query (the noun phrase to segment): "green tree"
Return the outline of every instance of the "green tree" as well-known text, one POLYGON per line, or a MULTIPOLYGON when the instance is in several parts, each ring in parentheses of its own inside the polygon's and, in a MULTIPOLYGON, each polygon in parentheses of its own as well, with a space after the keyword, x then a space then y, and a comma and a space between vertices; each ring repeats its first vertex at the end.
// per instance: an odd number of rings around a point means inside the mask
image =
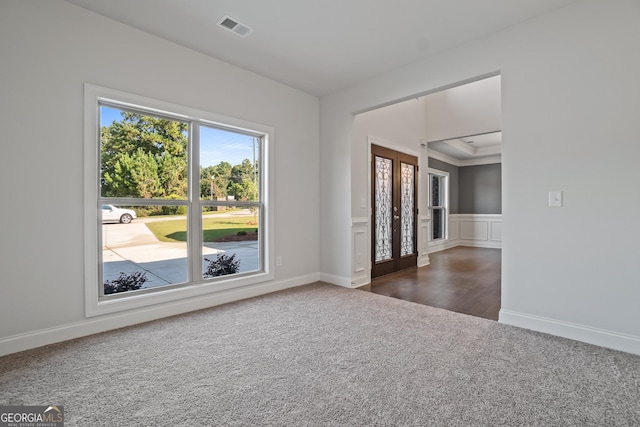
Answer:
POLYGON ((201 198, 211 198, 226 197, 228 194, 228 188, 231 178, 232 164, 222 161, 214 166, 210 166, 202 170, 201 177, 201 198))
POLYGON ((241 183, 245 180, 254 180, 254 167, 249 159, 244 159, 241 164, 233 167, 231 171, 231 178, 232 182, 237 183, 241 183))
POLYGON ((122 119, 101 129, 101 151, 102 195, 109 197, 165 198, 171 195, 187 198, 187 135, 188 125, 182 122, 122 111, 122 119))

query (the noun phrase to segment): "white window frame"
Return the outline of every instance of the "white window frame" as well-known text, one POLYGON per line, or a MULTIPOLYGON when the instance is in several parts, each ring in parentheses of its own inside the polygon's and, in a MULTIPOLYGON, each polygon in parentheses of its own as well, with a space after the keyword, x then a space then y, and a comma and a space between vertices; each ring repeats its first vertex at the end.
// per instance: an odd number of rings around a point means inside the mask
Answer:
MULTIPOLYGON (((85 255, 84 259, 85 279, 85 316, 90 317, 170 302, 182 299, 221 292, 231 289, 263 283, 274 279, 275 263, 274 219, 273 174, 273 141, 274 129, 267 126, 125 92, 84 83, 84 221, 85 255), (100 187, 99 174, 100 157, 99 140, 100 136, 99 103, 121 106, 192 122, 258 135, 262 138, 260 158, 260 199, 262 203, 260 235, 261 255, 260 266, 257 271, 221 277, 211 280, 200 279, 191 273, 192 281, 183 284, 160 287, 150 292, 128 292, 113 296, 105 297, 100 295, 100 233, 102 225, 99 214, 100 187)), ((200 201, 199 193, 191 189, 188 200, 190 216, 189 226, 201 229, 201 212, 206 201, 200 201)), ((198 150, 190 148, 189 173, 192 182, 198 182, 199 165, 198 150)), ((198 232, 201 241, 189 243, 194 247, 201 244, 202 233, 198 232)), ((192 140, 198 140, 194 134, 192 140)))
POLYGON ((448 240, 449 232, 449 174, 448 172, 432 168, 428 168, 428 204, 430 224, 429 230, 428 241, 436 243, 448 240), (443 185, 444 203, 442 206, 438 206, 437 208, 443 210, 444 232, 444 236, 437 239, 433 239, 433 234, 434 218, 433 214, 434 206, 431 205, 432 199, 432 190, 431 175, 437 175, 443 177, 443 185))

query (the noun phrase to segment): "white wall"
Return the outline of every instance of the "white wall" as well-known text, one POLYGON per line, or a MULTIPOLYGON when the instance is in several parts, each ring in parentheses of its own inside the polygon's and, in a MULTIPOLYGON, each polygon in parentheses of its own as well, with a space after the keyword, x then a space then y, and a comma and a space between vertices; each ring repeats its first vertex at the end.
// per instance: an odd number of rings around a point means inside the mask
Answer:
MULTIPOLYGON (((425 137, 426 130, 425 125, 425 103, 423 98, 419 100, 414 99, 357 115, 354 119, 351 138, 352 158, 361 158, 369 154, 367 142, 367 137, 374 137, 392 148, 412 154, 421 151, 421 142, 425 137)), ((354 217, 368 216, 368 208, 361 208, 361 198, 367 198, 370 190, 367 184, 368 174, 368 162, 359 162, 351 166, 351 189, 353 193, 351 209, 354 217)))
POLYGON ((495 76, 472 83, 425 96, 427 141, 435 141, 497 131, 501 130, 501 76, 495 76))
POLYGON ((53 335, 66 338, 217 303, 227 300, 315 280, 319 270, 319 99, 102 17, 60 0, 41 1, 3 1, 0 5, 0 126, 2 132, 0 162, 0 197, 2 201, 0 234, 0 355, 14 342, 33 337, 36 344, 46 342, 53 335), (283 266, 276 269, 276 281, 262 288, 221 298, 200 298, 162 307, 164 311, 140 310, 86 321, 84 316, 83 233, 83 82, 129 92, 270 126, 275 129, 275 187, 276 254, 282 256, 283 266))
POLYGON ((349 248, 349 209, 361 195, 344 190, 344 183, 353 178, 352 188, 364 186, 349 170, 359 168, 367 158, 348 155, 358 151, 351 139, 352 113, 500 71, 502 82, 503 176, 503 256, 501 321, 640 353, 640 268, 637 245, 640 228, 637 218, 640 204, 637 188, 640 176, 637 160, 640 156, 640 79, 640 3, 634 0, 585 0, 532 20, 383 75, 321 99, 322 214, 332 213, 321 222, 323 273, 341 275, 349 270, 350 258, 327 258, 334 247, 349 248), (564 190, 565 203, 563 208, 547 208, 547 195, 550 190, 564 190))

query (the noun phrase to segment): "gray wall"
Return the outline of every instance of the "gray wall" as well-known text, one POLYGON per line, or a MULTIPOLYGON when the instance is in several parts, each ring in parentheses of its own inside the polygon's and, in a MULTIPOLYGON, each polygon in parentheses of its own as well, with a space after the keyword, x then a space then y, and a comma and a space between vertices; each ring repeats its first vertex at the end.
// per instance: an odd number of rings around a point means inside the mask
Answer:
MULTIPOLYGON (((459 167, 433 158, 428 158, 428 167, 436 169, 449 173, 449 214, 455 214, 459 213, 459 167)), ((428 192, 428 189, 424 190, 428 192)))
POLYGON ((429 167, 449 173, 449 202, 450 214, 502 214, 501 201, 502 196, 501 187, 501 164, 495 164, 459 167, 430 157, 428 163, 429 167))
POLYGON ((461 167, 459 169, 458 205, 459 213, 480 214, 502 214, 501 199, 501 164, 490 164, 484 165, 461 167))

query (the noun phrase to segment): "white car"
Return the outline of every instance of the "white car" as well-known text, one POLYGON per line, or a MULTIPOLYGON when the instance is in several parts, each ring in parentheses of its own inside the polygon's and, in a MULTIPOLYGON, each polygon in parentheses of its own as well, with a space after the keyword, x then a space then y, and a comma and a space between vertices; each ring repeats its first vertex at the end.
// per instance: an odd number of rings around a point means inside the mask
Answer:
POLYGON ((128 209, 124 209, 116 207, 112 205, 102 205, 102 222, 117 222, 121 223, 126 224, 130 223, 133 219, 138 218, 134 210, 128 209))

